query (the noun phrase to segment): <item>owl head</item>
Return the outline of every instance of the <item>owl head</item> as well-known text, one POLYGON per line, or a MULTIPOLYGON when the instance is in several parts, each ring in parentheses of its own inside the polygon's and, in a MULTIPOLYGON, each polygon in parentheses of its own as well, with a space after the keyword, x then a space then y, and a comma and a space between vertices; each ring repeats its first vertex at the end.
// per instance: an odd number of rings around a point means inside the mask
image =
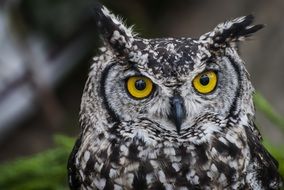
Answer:
POLYGON ((95 57, 83 95, 81 107, 81 124, 85 130, 96 130, 102 132, 114 128, 124 133, 134 129, 141 132, 143 127, 154 134, 170 134, 174 136, 181 136, 186 133, 194 133, 197 123, 216 122, 230 121, 239 120, 245 125, 254 117, 254 108, 252 100, 253 88, 243 62, 239 56, 235 45, 263 27, 262 25, 251 25, 254 19, 252 15, 242 17, 219 24, 211 31, 194 40, 190 37, 145 39, 133 33, 131 28, 127 28, 120 19, 111 14, 109 10, 102 6, 98 6, 95 10, 97 26, 104 43, 100 56, 95 57), (117 123, 123 124, 124 127, 115 127, 117 123))

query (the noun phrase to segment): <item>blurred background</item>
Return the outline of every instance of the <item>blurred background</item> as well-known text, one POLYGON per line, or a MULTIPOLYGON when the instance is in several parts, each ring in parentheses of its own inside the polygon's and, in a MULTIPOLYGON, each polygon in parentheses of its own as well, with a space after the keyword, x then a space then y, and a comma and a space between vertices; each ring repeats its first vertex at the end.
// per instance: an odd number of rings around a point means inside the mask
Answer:
MULTIPOLYGON (((78 115, 81 95, 88 72, 92 57, 97 54, 97 49, 101 44, 94 22, 92 10, 94 0, 0 0, 0 171, 0 189, 67 189, 66 182, 66 161, 74 142, 75 137, 79 134, 78 115)), ((256 18, 256 23, 263 23, 267 26, 248 41, 241 44, 240 52, 245 61, 255 87, 258 93, 255 99, 257 107, 257 123, 264 137, 266 146, 280 162, 280 166, 283 172, 284 154, 284 93, 284 27, 283 23, 284 13, 284 1, 280 0, 267 1, 263 0, 241 0, 237 1, 227 0, 174 0, 102 0, 101 2, 116 14, 126 18, 126 22, 129 26, 135 24, 135 30, 140 36, 148 38, 189 36, 194 38, 209 31, 219 23, 229 19, 253 13, 256 18)))

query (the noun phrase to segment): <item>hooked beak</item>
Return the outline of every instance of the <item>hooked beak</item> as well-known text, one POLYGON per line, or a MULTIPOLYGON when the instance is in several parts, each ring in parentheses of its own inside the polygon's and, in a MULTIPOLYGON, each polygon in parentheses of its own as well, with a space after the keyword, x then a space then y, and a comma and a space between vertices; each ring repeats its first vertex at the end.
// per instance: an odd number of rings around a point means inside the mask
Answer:
POLYGON ((171 110, 171 112, 169 116, 169 119, 175 124, 177 131, 178 135, 180 132, 180 131, 182 123, 186 116, 186 110, 184 105, 184 101, 182 97, 178 95, 174 95, 170 100, 171 110))

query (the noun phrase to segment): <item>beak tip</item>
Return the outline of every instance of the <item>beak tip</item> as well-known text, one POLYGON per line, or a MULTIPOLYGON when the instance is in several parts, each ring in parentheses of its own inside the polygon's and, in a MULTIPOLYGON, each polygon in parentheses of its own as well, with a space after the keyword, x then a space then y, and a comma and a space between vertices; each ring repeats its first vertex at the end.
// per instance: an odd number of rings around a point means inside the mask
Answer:
POLYGON ((181 125, 176 125, 177 134, 180 134, 181 125))

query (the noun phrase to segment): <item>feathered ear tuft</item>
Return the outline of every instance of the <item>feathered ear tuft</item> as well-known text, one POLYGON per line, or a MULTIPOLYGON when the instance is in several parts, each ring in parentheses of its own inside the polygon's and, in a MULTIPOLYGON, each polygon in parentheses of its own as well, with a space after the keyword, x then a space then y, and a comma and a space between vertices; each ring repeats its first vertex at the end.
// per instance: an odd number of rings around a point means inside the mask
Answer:
POLYGON ((245 40, 245 39, 264 27, 265 26, 261 24, 255 25, 250 25, 252 24, 254 20, 254 16, 252 15, 247 15, 249 16, 240 17, 233 20, 222 23, 216 26, 212 31, 201 36, 199 39, 202 43, 207 44, 211 50, 216 50, 227 47, 232 46, 234 46, 236 42, 245 40))
POLYGON ((127 28, 119 18, 115 16, 105 7, 98 3, 96 3, 94 11, 95 13, 96 22, 98 30, 102 37, 105 43, 106 43, 116 52, 120 54, 122 54, 127 53, 132 44, 134 35, 132 33, 131 28, 127 28))

